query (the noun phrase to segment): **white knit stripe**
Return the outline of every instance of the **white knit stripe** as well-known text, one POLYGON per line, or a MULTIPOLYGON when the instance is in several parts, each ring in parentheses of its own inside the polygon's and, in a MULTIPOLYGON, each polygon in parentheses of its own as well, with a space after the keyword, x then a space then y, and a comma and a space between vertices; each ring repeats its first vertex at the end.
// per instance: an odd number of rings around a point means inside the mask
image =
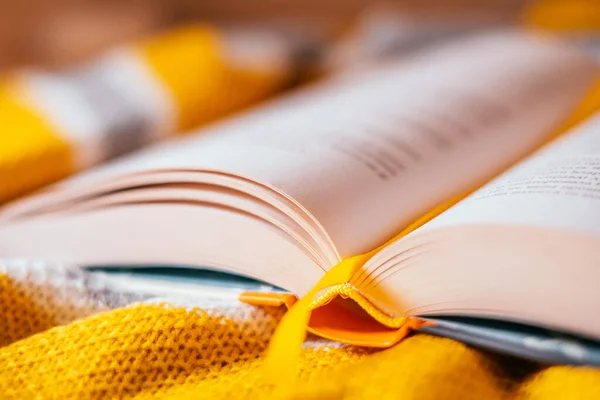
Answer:
POLYGON ((51 125, 56 135, 64 139, 71 144, 75 168, 79 169, 88 167, 97 163, 103 159, 102 148, 102 125, 76 88, 57 76, 41 72, 28 71, 22 75, 22 81, 25 97, 42 117, 51 125))
POLYGON ((132 103, 139 104, 144 111, 148 120, 152 120, 154 129, 147 136, 154 140, 164 137, 176 130, 179 111, 174 98, 170 90, 151 69, 146 60, 136 50, 119 50, 109 55, 113 67, 113 71, 117 72, 109 75, 116 87, 121 88, 123 95, 131 99, 132 103))
POLYGON ((95 165, 109 158, 135 149, 147 143, 163 137, 174 130, 176 118, 176 107, 172 96, 164 85, 150 69, 141 56, 131 49, 122 49, 110 53, 97 61, 78 69, 59 74, 31 71, 24 72, 21 77, 26 97, 31 104, 54 128, 58 134, 72 145, 75 168, 82 169, 95 165))

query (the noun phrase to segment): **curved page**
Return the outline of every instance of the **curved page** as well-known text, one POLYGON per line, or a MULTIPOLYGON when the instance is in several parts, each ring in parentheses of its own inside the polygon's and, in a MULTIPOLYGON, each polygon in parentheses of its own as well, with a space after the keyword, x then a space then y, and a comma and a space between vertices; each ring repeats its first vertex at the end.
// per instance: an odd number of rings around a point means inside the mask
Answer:
POLYGON ((597 286, 600 278, 600 114, 564 137, 510 170, 416 231, 381 251, 370 265, 371 279, 360 288, 380 300, 381 306, 393 314, 443 314, 498 317, 566 330, 600 339, 600 293, 597 286), (410 252, 413 257, 402 257, 410 252))
POLYGON ((151 150, 60 186, 49 194, 14 207, 42 206, 55 198, 81 195, 136 171, 175 169, 205 170, 240 176, 267 186, 291 199, 324 227, 341 258, 371 250, 438 203, 474 187, 514 162, 552 134, 578 104, 597 76, 597 64, 574 49, 555 42, 518 33, 496 33, 441 47, 363 75, 357 75, 314 87, 257 111, 212 127, 201 135, 151 150))

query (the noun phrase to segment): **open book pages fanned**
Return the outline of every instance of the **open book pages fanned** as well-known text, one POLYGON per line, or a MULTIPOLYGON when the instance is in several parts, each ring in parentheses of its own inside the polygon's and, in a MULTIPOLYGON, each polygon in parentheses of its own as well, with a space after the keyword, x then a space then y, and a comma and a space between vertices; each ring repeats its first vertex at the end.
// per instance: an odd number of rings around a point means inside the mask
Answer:
POLYGON ((518 32, 496 32, 429 49, 369 71, 330 79, 180 140, 145 151, 61 183, 47 191, 4 208, 0 214, 0 256, 33 258, 89 265, 180 265, 213 268, 256 278, 303 296, 333 267, 348 257, 373 252, 347 283, 388 317, 438 315, 490 316, 557 328, 600 339, 599 253, 594 251, 600 243, 600 120, 596 118, 576 128, 548 147, 538 150, 564 130, 599 79, 598 63, 576 49, 553 40, 518 32), (471 195, 407 236, 392 240, 398 234, 442 204, 475 190, 471 195))

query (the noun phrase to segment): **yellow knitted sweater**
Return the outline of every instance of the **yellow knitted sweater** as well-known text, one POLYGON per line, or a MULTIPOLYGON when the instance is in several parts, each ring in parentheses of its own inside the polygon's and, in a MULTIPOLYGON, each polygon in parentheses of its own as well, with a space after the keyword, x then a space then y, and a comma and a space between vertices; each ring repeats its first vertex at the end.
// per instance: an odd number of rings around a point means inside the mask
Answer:
MULTIPOLYGON (((263 353, 283 311, 279 309, 260 309, 236 303, 210 301, 202 298, 160 298, 112 290, 102 274, 87 272, 68 266, 13 261, 0 263, 0 399, 103 399, 112 398, 209 399, 268 398, 272 389, 262 375, 263 353)), ((481 352, 451 340, 416 334, 390 350, 370 351, 310 338, 303 349, 293 397, 299 399, 352 399, 357 398, 398 399, 600 399, 600 371, 589 368, 547 367, 481 352)))

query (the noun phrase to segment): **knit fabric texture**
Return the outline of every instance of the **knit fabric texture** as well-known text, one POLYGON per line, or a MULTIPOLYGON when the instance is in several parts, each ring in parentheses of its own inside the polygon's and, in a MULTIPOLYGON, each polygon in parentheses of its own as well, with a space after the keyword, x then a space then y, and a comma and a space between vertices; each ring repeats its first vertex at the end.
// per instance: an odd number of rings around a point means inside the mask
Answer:
MULTIPOLYGON (((142 295, 114 289, 102 273, 84 271, 73 266, 51 265, 38 262, 3 261, 0 267, 0 399, 203 399, 270 398, 273 389, 262 374, 264 352, 284 310, 272 308, 256 308, 233 301, 217 301, 202 297, 142 295)), ((416 333, 392 349, 376 351, 342 345, 310 337, 304 346, 293 393, 294 399, 566 399, 600 399, 600 370, 559 366, 548 367, 479 351, 454 341, 416 333)))
MULTIPOLYGON (((172 114, 172 126, 161 128, 164 132, 156 136, 156 120, 138 117, 139 109, 120 106, 119 112, 98 110, 94 117, 103 124, 103 129, 77 131, 80 139, 74 141, 72 132, 63 132, 53 119, 61 120, 60 116, 39 111, 48 105, 32 102, 25 85, 18 79, 0 79, 0 204, 50 184, 81 170, 76 160, 84 157, 84 148, 94 144, 103 155, 103 160, 123 155, 146 145, 209 123, 249 107, 286 88, 297 72, 294 62, 285 68, 276 63, 270 68, 263 66, 259 68, 251 64, 235 63, 228 59, 226 43, 221 32, 203 25, 191 25, 172 29, 127 48, 129 55, 137 60, 150 79, 163 95, 156 95, 154 101, 169 104, 167 113, 172 114), (124 131, 118 127, 126 123, 136 127, 124 131)), ((62 81, 69 81, 61 74, 52 75, 51 81, 68 94, 72 91, 82 97, 85 93, 85 86, 93 82, 110 95, 109 102, 124 101, 111 82, 104 82, 93 74, 95 63, 78 67, 79 75, 87 77, 74 84, 59 86, 62 81)), ((108 71, 103 72, 118 75, 123 71, 108 71)), ((81 111, 73 110, 75 116, 81 111)), ((100 56, 95 62, 103 60, 100 56)), ((97 108, 97 104, 88 104, 97 108)))

